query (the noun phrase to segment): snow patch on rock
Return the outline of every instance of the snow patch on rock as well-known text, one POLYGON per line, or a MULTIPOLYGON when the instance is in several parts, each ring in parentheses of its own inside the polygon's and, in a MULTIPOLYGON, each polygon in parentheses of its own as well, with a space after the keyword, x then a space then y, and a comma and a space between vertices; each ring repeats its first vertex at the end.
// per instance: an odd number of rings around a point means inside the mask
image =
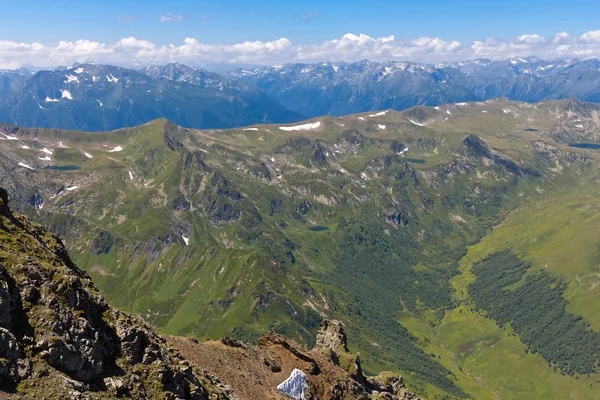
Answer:
POLYGON ((30 166, 21 162, 19 162, 18 165, 19 166, 29 169, 34 170, 32 169, 35 169, 30 166))
POLYGON ((305 400, 304 391, 307 387, 306 378, 306 374, 302 371, 298 369, 294 369, 291 374, 289 378, 277 386, 277 389, 283 393, 297 400, 305 400))
POLYGON ((7 135, 3 133, 4 138, 2 139, 9 140, 20 140, 17 137, 13 136, 7 135))
POLYGON ((304 124, 300 125, 286 127, 282 126, 279 127, 280 130, 289 131, 294 131, 309 130, 318 128, 321 124, 321 123, 322 122, 318 121, 317 122, 304 124))
POLYGON ((110 152, 119 152, 123 150, 124 149, 120 146, 118 146, 116 147, 111 150, 108 151, 110 152))
POLYGON ((243 128, 243 131, 258 131, 258 128, 243 128))
POLYGON ((420 123, 414 121, 410 119, 408 119, 409 121, 415 125, 422 127, 427 125, 420 123))

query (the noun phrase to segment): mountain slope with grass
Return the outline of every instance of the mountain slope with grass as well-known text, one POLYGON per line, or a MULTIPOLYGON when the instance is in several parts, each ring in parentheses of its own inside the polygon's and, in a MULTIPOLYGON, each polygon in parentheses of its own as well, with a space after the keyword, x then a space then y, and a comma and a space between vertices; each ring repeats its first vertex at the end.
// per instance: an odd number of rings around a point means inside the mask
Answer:
MULTIPOLYGON (((112 305, 137 314, 159 327, 163 333, 214 339, 225 335, 256 342, 266 328, 312 346, 321 320, 334 317, 344 322, 352 351, 360 351, 363 370, 374 374, 384 369, 401 372, 408 386, 427 398, 494 398, 497 391, 502 399, 523 395, 519 385, 540 385, 549 376, 567 392, 590 398, 595 371, 566 383, 560 369, 541 361, 544 353, 532 346, 526 355, 519 333, 504 325, 495 328, 495 338, 505 335, 514 346, 507 350, 479 336, 479 328, 496 326, 496 319, 484 316, 487 308, 471 305, 471 263, 506 247, 504 238, 493 239, 515 215, 538 204, 561 208, 560 193, 582 185, 592 191, 599 158, 594 150, 569 146, 598 142, 600 107, 573 100, 529 104, 496 99, 488 101, 413 108, 403 112, 383 111, 337 117, 322 117, 295 124, 259 125, 229 130, 191 130, 161 119, 130 129, 96 133, 2 126, 0 183, 9 190, 16 207, 63 237, 73 259, 89 273, 112 305), (507 368, 501 378, 489 379, 490 365, 458 353, 456 340, 472 338, 474 350, 487 343, 491 357, 518 356, 535 367, 519 376, 507 368), (483 322, 466 335, 452 330, 456 318, 480 318, 483 322), (474 258, 472 251, 492 239, 494 250, 474 258)), ((595 330, 593 309, 576 308, 576 301, 594 293, 578 293, 575 275, 565 276, 565 311, 586 318, 595 330)), ((555 220, 540 218, 546 225, 555 220)))

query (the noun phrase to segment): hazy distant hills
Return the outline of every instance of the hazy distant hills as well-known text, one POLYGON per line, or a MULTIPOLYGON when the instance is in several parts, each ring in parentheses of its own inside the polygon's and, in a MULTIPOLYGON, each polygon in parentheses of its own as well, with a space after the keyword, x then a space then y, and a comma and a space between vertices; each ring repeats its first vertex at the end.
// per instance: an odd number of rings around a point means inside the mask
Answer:
POLYGON ((534 57, 496 61, 481 59, 465 62, 429 65, 406 62, 376 62, 362 61, 350 63, 289 64, 253 69, 238 69, 228 74, 230 78, 256 85, 283 103, 286 107, 310 117, 322 115, 341 115, 389 108, 399 110, 418 105, 433 106, 452 102, 475 101, 498 97, 506 97, 512 100, 535 102, 547 99, 560 99, 572 97, 588 101, 600 101, 600 63, 597 59, 584 60, 541 60, 534 57))
POLYGON ((95 131, 116 129, 142 124, 162 116, 185 126, 199 128, 225 128, 267 122, 292 122, 302 119, 301 115, 287 109, 263 91, 247 84, 232 82, 215 74, 178 65, 169 65, 159 68, 147 68, 143 72, 108 65, 82 64, 50 71, 40 71, 28 76, 25 71, 3 73, 0 104, 0 120, 25 126, 46 127, 95 131))
POLYGON ((194 128, 230 128, 262 123, 285 123, 322 115, 342 115, 384 109, 402 110, 418 105, 434 106, 454 102, 477 101, 499 97, 528 102, 572 97, 593 102, 600 100, 600 62, 596 60, 543 60, 531 57, 496 61, 481 59, 465 62, 430 65, 405 62, 370 62, 365 60, 351 63, 292 64, 234 70, 224 75, 175 63, 162 66, 149 66, 136 70, 107 65, 79 64, 54 70, 33 72, 26 69, 0 72, 0 121, 27 126, 98 131, 134 126, 162 117, 184 126, 194 128))

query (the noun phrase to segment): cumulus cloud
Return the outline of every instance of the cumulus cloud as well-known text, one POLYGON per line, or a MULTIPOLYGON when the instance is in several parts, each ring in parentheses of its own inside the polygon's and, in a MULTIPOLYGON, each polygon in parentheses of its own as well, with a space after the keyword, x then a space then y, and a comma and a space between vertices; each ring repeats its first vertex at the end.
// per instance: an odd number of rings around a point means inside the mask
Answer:
POLYGON ((161 21, 159 22, 178 22, 183 20, 183 15, 181 14, 177 14, 169 12, 166 13, 161 15, 159 20, 161 21))
POLYGON ((389 36, 376 38, 363 34, 348 33, 339 38, 312 44, 296 44, 285 38, 268 41, 250 41, 234 44, 206 44, 195 38, 185 38, 182 43, 163 45, 132 37, 125 37, 113 43, 102 43, 90 40, 62 41, 54 45, 35 43, 23 43, 0 40, 0 69, 12 69, 27 65, 50 67, 88 61, 121 65, 159 64, 178 61, 188 63, 235 63, 272 65, 290 62, 355 61, 366 58, 374 61, 395 60, 431 63, 466 60, 481 57, 495 59, 532 56, 543 58, 600 58, 600 30, 587 32, 580 36, 572 36, 563 31, 547 37, 536 34, 524 34, 511 39, 497 39, 489 38, 464 44, 454 40, 446 40, 436 37, 400 38, 389 36))

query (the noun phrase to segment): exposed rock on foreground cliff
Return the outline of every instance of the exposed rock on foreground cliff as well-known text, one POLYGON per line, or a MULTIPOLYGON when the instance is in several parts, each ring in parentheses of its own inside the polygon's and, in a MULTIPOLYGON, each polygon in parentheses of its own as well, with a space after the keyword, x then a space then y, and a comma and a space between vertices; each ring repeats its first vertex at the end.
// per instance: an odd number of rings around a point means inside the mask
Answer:
POLYGON ((193 367, 146 324, 138 319, 114 309, 107 304, 85 272, 73 264, 60 240, 26 218, 10 212, 6 191, 0 188, 0 398, 73 399, 128 397, 138 399, 228 399, 236 397, 211 376, 193 367))

